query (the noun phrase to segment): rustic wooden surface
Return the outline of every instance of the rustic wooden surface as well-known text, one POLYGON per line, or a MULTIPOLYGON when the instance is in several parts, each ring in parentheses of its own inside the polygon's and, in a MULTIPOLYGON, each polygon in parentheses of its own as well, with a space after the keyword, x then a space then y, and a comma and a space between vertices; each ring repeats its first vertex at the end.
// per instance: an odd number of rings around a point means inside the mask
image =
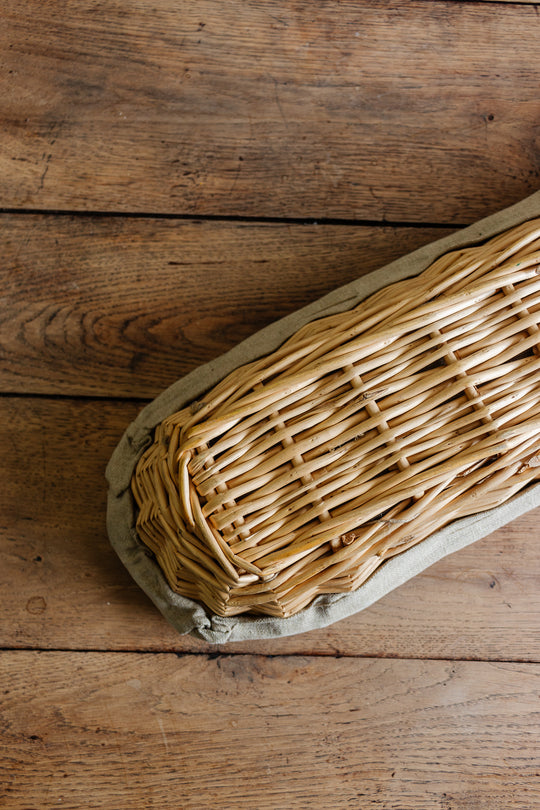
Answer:
POLYGON ((540 781, 536 778, 538 721, 529 709, 538 697, 540 666, 510 663, 480 664, 475 662, 358 660, 313 657, 232 655, 215 657, 162 654, 139 656, 125 654, 9 652, 2 655, 7 688, 3 693, 8 769, 3 798, 13 806, 28 806, 27 797, 39 780, 43 808, 178 807, 191 808, 215 807, 269 810, 306 807, 451 809, 492 808, 534 808, 540 801, 540 781))
POLYGON ((229 0, 224 10, 221 0, 97 3, 92 0, 74 0, 64 15, 58 2, 4 0, 0 33, 3 55, 0 113, 5 125, 0 167, 0 197, 6 207, 214 215, 301 217, 456 223, 471 221, 536 189, 540 172, 537 144, 538 109, 538 19, 536 7, 471 3, 372 0, 317 3, 229 0))
POLYGON ((266 324, 314 300, 335 288, 379 267, 420 246, 449 233, 449 228, 357 227, 306 224, 246 223, 36 215, 5 215, 2 220, 3 260, 0 270, 0 284, 3 289, 5 314, 0 323, 0 340, 6 351, 0 365, 0 387, 8 392, 151 398, 196 366, 214 358, 266 324))
POLYGON ((540 807, 539 619, 540 613, 539 509, 432 567, 357 616, 307 635, 215 647, 174 633, 123 568, 106 539, 104 467, 122 433, 145 403, 178 377, 224 351, 262 326, 362 274, 538 189, 540 174, 540 16, 535 3, 380 0, 317 2, 143 0, 136 2, 5 0, 0 11, 0 544, 0 806, 15 810, 97 807, 275 810, 285 808, 485 810, 540 807))

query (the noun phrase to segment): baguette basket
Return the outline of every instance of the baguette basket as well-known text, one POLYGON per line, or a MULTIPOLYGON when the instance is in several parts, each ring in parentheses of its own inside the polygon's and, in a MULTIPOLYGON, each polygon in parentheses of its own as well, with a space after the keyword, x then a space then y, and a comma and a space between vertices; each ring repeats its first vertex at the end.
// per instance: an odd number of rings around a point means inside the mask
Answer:
POLYGON ((309 322, 272 353, 234 370, 201 398, 163 420, 135 470, 131 486, 138 509, 137 533, 156 559, 173 591, 203 603, 219 617, 249 612, 288 618, 322 595, 355 591, 384 563, 459 518, 496 508, 540 478, 540 218, 509 229, 481 244, 447 252, 416 277, 387 286, 352 309, 309 322))
POLYGON ((527 199, 360 278, 262 330, 222 356, 177 381, 143 409, 124 434, 106 467, 109 486, 107 521, 110 541, 137 583, 178 631, 215 643, 290 635, 322 627, 357 613, 447 555, 470 544, 540 504, 540 194, 527 199))

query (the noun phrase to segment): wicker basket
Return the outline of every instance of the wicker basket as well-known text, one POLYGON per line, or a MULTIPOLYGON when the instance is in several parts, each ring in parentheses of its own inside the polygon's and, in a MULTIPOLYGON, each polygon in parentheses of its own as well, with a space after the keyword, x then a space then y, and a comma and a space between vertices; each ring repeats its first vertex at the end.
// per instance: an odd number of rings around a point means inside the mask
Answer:
POLYGON ((540 222, 537 218, 496 236, 486 243, 444 254, 419 276, 386 287, 351 310, 307 323, 276 352, 233 371, 202 398, 167 418, 156 428, 154 442, 140 459, 132 479, 132 490, 138 508, 137 533, 155 556, 173 591, 202 602, 219 617, 249 612, 287 618, 306 606, 318 595, 356 590, 383 562, 418 543, 451 521, 498 506, 540 477, 540 331, 540 222))

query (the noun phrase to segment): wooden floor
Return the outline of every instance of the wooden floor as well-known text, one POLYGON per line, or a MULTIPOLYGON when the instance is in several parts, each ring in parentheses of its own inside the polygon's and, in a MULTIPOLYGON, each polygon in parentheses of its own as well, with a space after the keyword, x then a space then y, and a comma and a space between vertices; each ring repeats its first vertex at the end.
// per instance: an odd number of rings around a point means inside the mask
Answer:
POLYGON ((294 809, 495 810, 540 808, 540 510, 439 563, 357 616, 308 635, 215 647, 175 634, 127 574, 106 540, 104 467, 123 431, 144 404, 180 376, 226 350, 262 326, 367 271, 528 195, 540 187, 540 14, 535 3, 372 0, 305 2, 290 0, 162 0, 131 2, 4 0, 0 9, 0 511, 0 807, 21 810, 54 808, 282 810, 294 809))

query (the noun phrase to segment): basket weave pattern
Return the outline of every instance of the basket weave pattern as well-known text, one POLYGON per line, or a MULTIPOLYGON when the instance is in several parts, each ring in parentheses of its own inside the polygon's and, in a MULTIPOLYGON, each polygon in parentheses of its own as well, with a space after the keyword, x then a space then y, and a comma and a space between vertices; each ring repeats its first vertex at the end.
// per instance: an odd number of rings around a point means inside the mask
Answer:
POLYGON ((318 595, 356 590, 386 559, 405 550, 457 518, 496 507, 540 477, 540 219, 505 232, 485 244, 445 254, 419 276, 388 286, 351 310, 307 323, 276 352, 234 371, 200 401, 170 416, 157 427, 154 442, 140 460, 131 483, 138 509, 137 532, 154 554, 173 590, 204 603, 222 617, 248 611, 285 617, 298 612, 318 595))

